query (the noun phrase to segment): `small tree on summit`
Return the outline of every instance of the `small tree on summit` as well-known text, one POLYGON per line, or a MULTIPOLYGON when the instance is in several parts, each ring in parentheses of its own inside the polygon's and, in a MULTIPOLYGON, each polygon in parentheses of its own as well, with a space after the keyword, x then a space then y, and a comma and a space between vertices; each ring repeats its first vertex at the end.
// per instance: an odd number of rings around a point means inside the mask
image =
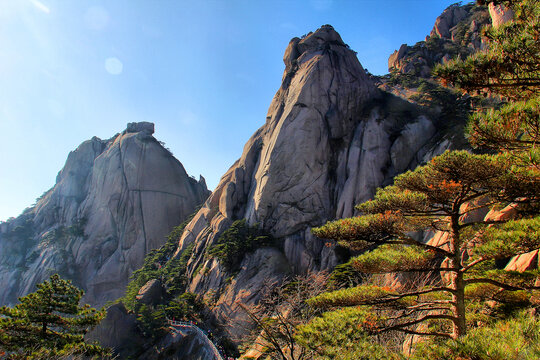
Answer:
POLYGON ((495 269, 493 265, 495 260, 516 254, 525 253, 540 247, 540 234, 536 231, 527 231, 535 225, 526 220, 509 224, 507 232, 512 232, 512 237, 500 237, 494 225, 503 223, 498 221, 465 221, 466 216, 480 209, 510 202, 530 203, 538 200, 540 192, 540 180, 526 169, 510 166, 504 156, 473 155, 465 151, 453 151, 435 158, 426 165, 396 177, 395 184, 378 191, 374 200, 356 206, 364 216, 334 221, 312 231, 321 238, 332 239, 356 250, 373 249, 353 259, 352 264, 358 270, 365 273, 413 272, 418 273, 443 272, 443 281, 432 286, 414 287, 401 291, 368 284, 323 294, 310 300, 312 305, 326 309, 358 305, 383 312, 375 320, 372 315, 362 325, 369 334, 394 330, 412 334, 432 335, 454 338, 467 334, 466 307, 477 299, 495 298, 501 300, 523 299, 522 291, 539 288, 534 286, 535 276, 531 273, 511 273, 495 269), (444 241, 436 246, 424 243, 410 235, 415 231, 427 229, 438 232, 444 241), (417 325, 426 322, 430 325, 427 331, 417 331, 417 325))
POLYGON ((36 351, 40 356, 53 355, 59 355, 63 353, 83 353, 91 355, 106 354, 106 350, 96 345, 91 345, 84 342, 83 335, 92 327, 98 324, 104 314, 86 305, 79 307, 79 302, 84 292, 72 285, 70 281, 61 279, 59 275, 55 274, 48 280, 37 285, 37 291, 19 299, 20 303, 13 308, 4 306, 0 308, 0 348, 16 357, 31 358, 36 351))

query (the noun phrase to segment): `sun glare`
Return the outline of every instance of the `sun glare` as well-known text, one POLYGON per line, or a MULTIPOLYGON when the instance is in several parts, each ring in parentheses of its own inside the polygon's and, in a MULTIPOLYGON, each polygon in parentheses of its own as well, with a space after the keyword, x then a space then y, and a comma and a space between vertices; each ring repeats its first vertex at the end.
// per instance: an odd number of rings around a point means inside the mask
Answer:
POLYGON ((108 73, 112 75, 118 75, 122 73, 123 69, 123 64, 118 58, 114 57, 110 57, 105 60, 105 68, 108 73))

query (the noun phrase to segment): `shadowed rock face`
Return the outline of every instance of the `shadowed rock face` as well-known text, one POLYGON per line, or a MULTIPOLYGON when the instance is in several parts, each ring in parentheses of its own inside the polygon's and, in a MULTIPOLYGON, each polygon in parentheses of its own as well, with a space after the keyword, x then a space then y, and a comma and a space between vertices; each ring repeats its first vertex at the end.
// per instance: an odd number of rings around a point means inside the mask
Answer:
MULTIPOLYGON (((332 249, 311 234, 311 228, 332 219, 354 215, 354 205, 372 197, 377 187, 390 183, 393 176, 444 151, 450 144, 433 148, 438 142, 430 142, 437 132, 431 119, 412 110, 412 105, 380 92, 360 64, 355 55, 331 26, 324 26, 302 39, 293 38, 284 54, 285 69, 282 83, 269 108, 265 123, 248 141, 240 158, 222 178, 217 188, 187 227, 181 238, 178 254, 190 244, 195 243, 194 253, 188 264, 189 291, 196 292, 215 304, 214 313, 229 324, 236 324, 247 319, 237 304, 257 302, 265 283, 279 281, 288 274, 329 269, 336 265, 337 259, 332 249), (231 279, 217 261, 204 254, 235 219, 243 219, 270 232, 282 244, 276 248, 265 247, 245 256, 239 272, 231 279), (392 108, 397 104, 405 109, 392 108)), ((240 325, 229 329, 232 335, 241 335, 240 325)))
POLYGON ((90 342, 98 341, 102 346, 110 348, 123 359, 134 355, 140 347, 144 345, 146 340, 140 333, 137 322, 136 315, 132 313, 130 314, 122 303, 117 303, 108 308, 106 316, 100 323, 100 324, 85 335, 85 341, 90 342))
POLYGON ((208 340, 199 332, 191 328, 188 328, 170 332, 165 336, 154 346, 139 357, 139 359, 152 360, 159 360, 163 359, 176 360, 182 360, 186 359, 193 360, 217 360, 216 354, 210 345, 208 340))
POLYGON ((147 252, 162 245, 171 229, 185 219, 209 194, 203 179, 199 182, 188 176, 181 163, 152 136, 154 125, 150 123, 130 123, 126 131, 108 140, 101 140, 95 137, 83 143, 74 151, 70 153, 64 167, 58 174, 55 186, 50 190, 33 206, 16 219, 0 225, 0 288, 8 290, 0 292, 0 303, 13 303, 17 297, 35 290, 35 285, 56 271, 87 291, 83 300, 97 307, 122 296, 130 274, 141 266, 147 252))

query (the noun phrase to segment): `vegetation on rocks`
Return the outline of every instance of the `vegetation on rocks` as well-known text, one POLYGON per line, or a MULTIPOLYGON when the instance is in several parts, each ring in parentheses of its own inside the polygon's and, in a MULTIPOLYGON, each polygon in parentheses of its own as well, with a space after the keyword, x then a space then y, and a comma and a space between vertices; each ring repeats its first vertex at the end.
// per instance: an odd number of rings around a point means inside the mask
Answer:
MULTIPOLYGON (((172 256, 177 252, 180 238, 186 226, 196 214, 196 211, 184 222, 173 229, 167 238, 167 242, 161 247, 148 253, 142 267, 134 272, 124 297, 118 300, 124 303, 126 308, 136 314, 138 330, 148 340, 148 344, 136 344, 132 354, 141 354, 151 346, 163 338, 169 330, 168 320, 191 321, 197 324, 201 324, 209 320, 205 314, 205 306, 195 294, 186 291, 187 279, 187 264, 193 253, 193 244, 189 245, 177 256, 172 256), (141 288, 150 281, 155 279, 159 281, 159 286, 164 288, 164 292, 157 303, 143 303, 137 297, 141 288)), ((221 341, 228 341, 224 337, 221 341)), ((230 352, 235 351, 234 346, 230 352)))
POLYGON ((274 244, 274 240, 269 234, 255 226, 249 226, 245 219, 234 221, 231 225, 218 239, 217 244, 209 248, 208 255, 212 257, 216 257, 220 262, 227 272, 233 272, 237 270, 241 262, 246 254, 264 246, 269 246, 274 244))
POLYGON ((195 214, 196 212, 189 216, 187 220, 175 227, 167 237, 167 241, 162 247, 152 250, 146 255, 143 266, 139 269, 133 272, 124 297, 120 299, 129 310, 134 310, 137 304, 136 297, 140 289, 150 280, 155 279, 159 279, 166 288, 169 294, 173 295, 180 294, 184 292, 187 280, 185 273, 187 267, 187 263, 192 253, 193 245, 187 246, 178 258, 172 258, 178 248, 178 241, 184 229, 195 214))

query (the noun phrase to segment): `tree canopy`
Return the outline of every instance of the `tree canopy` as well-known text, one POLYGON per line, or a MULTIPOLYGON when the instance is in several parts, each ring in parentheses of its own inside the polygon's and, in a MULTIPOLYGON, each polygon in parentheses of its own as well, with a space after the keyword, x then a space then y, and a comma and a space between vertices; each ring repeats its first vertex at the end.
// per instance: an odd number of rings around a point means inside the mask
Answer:
POLYGON ((352 259, 352 266, 365 273, 413 272, 417 273, 442 272, 446 275, 438 284, 401 292, 369 284, 325 294, 311 300, 311 305, 328 308, 356 305, 376 306, 400 311, 397 317, 381 319, 368 330, 374 333, 392 329, 415 334, 411 327, 425 320, 440 321, 442 330, 430 333, 455 338, 466 333, 465 303, 475 297, 466 293, 467 287, 480 284, 495 286, 509 292, 534 288, 534 276, 512 274, 523 279, 518 285, 503 272, 484 265, 500 258, 531 251, 540 247, 539 231, 531 231, 538 223, 537 219, 524 219, 497 227, 492 226, 505 221, 486 218, 471 219, 473 214, 497 204, 518 203, 524 208, 536 201, 540 190, 540 180, 526 169, 512 166, 505 156, 476 155, 465 151, 453 151, 434 158, 426 165, 396 177, 394 184, 378 191, 374 199, 356 207, 365 214, 355 218, 334 221, 312 231, 321 238, 333 239, 356 250, 370 250, 352 259), (444 240, 440 244, 425 243, 413 233, 420 230, 431 230, 444 240), (512 237, 501 239, 501 232, 494 229, 512 233, 512 237))
POLYGON ((106 350, 96 345, 88 344, 84 342, 83 336, 89 329, 98 324, 102 318, 103 314, 87 305, 80 306, 79 302, 84 292, 71 284, 68 280, 61 279, 59 275, 55 274, 45 281, 37 285, 37 291, 26 296, 19 298, 20 303, 12 308, 6 306, 0 307, 0 348, 14 357, 31 358, 35 356, 43 356, 67 353, 106 354, 106 350))

